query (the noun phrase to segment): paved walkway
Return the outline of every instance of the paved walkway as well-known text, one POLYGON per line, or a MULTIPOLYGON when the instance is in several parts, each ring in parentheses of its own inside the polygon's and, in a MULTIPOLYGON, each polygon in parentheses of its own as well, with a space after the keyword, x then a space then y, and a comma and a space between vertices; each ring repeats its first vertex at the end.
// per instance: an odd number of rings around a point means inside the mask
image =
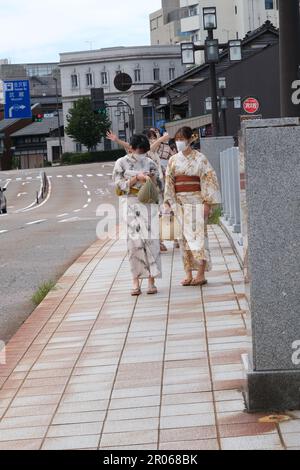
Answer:
POLYGON ((136 299, 127 294, 130 288, 129 269, 124 241, 98 241, 87 250, 60 280, 55 291, 51 292, 7 345, 7 364, 0 368, 0 449, 145 449, 149 450, 228 449, 279 449, 300 447, 300 412, 290 413, 291 421, 279 424, 258 422, 265 415, 245 413, 242 392, 243 374, 240 356, 247 349, 246 322, 247 305, 244 293, 243 276, 236 258, 227 239, 219 227, 209 229, 214 269, 209 275, 209 285, 204 288, 182 288, 179 283, 183 275, 179 250, 163 255, 164 278, 159 282, 160 294, 154 297, 144 295, 136 299))

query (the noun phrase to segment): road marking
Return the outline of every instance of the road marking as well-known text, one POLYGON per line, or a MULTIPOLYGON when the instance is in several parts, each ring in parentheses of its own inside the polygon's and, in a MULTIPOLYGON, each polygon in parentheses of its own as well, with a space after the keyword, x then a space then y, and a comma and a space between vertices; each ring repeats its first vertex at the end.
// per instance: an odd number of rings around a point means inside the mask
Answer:
POLYGON ((26 177, 26 180, 32 180, 32 177, 26 177))
POLYGON ((107 173, 106 176, 112 176, 112 173, 107 173))
POLYGON ((83 209, 87 208, 88 206, 88 204, 85 204, 83 207, 83 209))
POLYGON ((95 175, 89 174, 85 175, 88 177, 93 177, 95 175))
POLYGON ((91 196, 91 192, 89 191, 87 191, 87 195, 90 196, 91 196))
POLYGON ((97 176, 102 177, 103 177, 103 174, 97 174, 97 176))
POLYGON ((77 209, 72 212, 77 213, 81 211, 81 209, 77 209))
POLYGON ((22 181, 22 178, 16 178, 16 181, 22 181))
POLYGON ((82 178, 84 176, 80 174, 77 175, 78 178, 82 178))
POLYGON ((63 178, 63 176, 62 175, 58 175, 55 177, 59 178, 63 178))
POLYGON ((59 223, 73 222, 74 221, 80 220, 79 217, 72 217, 74 218, 65 219, 58 222, 59 223))
POLYGON ((82 186, 86 189, 88 189, 88 186, 86 185, 82 186))
POLYGON ((24 193, 18 193, 17 197, 19 198, 19 197, 23 195, 27 195, 29 193, 25 192, 22 192, 24 193))
POLYGON ((0 234, 6 233, 9 231, 7 230, 0 230, 0 234))
POLYGON ((69 215, 67 214, 69 213, 65 213, 63 214, 57 215, 57 218, 61 218, 69 215))
POLYGON ((72 175, 67 175, 67 178, 72 178, 74 176, 72 175))
POLYGON ((39 224, 43 222, 47 221, 47 219, 42 219, 35 221, 26 223, 26 225, 30 225, 39 224))

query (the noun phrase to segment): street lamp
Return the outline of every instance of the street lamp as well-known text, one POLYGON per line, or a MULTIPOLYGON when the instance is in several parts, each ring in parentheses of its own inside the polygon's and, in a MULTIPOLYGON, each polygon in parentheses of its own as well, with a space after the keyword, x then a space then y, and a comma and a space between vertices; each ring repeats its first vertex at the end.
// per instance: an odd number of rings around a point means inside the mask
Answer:
POLYGON ((195 54, 194 43, 190 42, 188 43, 181 43, 181 54, 182 64, 185 65, 194 65, 195 63, 195 54))
POLYGON ((147 98, 141 98, 140 103, 142 107, 147 107, 151 105, 150 100, 147 98))
POLYGON ((204 7, 203 10, 203 20, 204 30, 210 31, 209 30, 217 29, 217 18, 216 7, 204 7))
POLYGON ((226 77, 219 77, 218 79, 218 83, 219 89, 224 90, 226 89, 226 77))
POLYGON ((240 40, 230 40, 229 43, 229 57, 231 62, 235 62, 243 60, 242 59, 242 41, 240 40))
POLYGON ((205 42, 205 61, 210 64, 212 63, 214 64, 219 62, 219 43, 217 39, 207 39, 205 42))
POLYGON ((205 100, 205 110, 207 113, 212 111, 212 99, 211 97, 207 97, 205 100))
POLYGON ((228 107, 228 101, 226 96, 221 96, 220 99, 220 107, 222 111, 225 111, 228 107))
POLYGON ((242 102, 241 97, 234 97, 233 100, 234 105, 234 109, 241 109, 242 106, 242 102))
POLYGON ((164 106, 169 104, 169 100, 167 96, 163 97, 160 97, 159 100, 160 105, 163 105, 164 106))

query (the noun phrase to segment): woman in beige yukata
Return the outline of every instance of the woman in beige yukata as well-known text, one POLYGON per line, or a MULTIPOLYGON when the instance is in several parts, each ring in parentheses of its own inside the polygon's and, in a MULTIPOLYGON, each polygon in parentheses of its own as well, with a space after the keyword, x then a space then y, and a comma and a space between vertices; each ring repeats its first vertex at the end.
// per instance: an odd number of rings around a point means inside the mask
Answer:
POLYGON ((157 237, 153 236, 153 226, 156 217, 158 224, 158 214, 159 206, 155 204, 146 204, 139 202, 137 195, 139 190, 149 177, 158 188, 162 188, 162 181, 160 180, 158 167, 147 155, 150 149, 149 140, 143 135, 134 135, 131 140, 130 145, 130 152, 124 157, 118 159, 114 167, 113 178, 117 191, 125 197, 127 202, 126 209, 127 237, 128 253, 133 281, 133 289, 131 293, 134 296, 139 296, 141 292, 140 280, 144 279, 148 279, 148 287, 147 294, 157 294, 157 288, 155 284, 155 279, 161 277, 161 264, 159 234, 157 232, 157 237))
POLYGON ((201 286, 207 284, 205 277, 205 271, 211 270, 211 260, 208 241, 207 226, 208 218, 214 206, 221 202, 218 180, 214 170, 204 155, 190 146, 194 139, 192 128, 183 127, 176 133, 175 138, 178 153, 170 158, 166 172, 165 191, 164 203, 169 205, 179 222, 182 230, 182 236, 180 241, 186 278, 182 281, 182 286, 201 286), (192 277, 195 270, 196 276, 192 277))

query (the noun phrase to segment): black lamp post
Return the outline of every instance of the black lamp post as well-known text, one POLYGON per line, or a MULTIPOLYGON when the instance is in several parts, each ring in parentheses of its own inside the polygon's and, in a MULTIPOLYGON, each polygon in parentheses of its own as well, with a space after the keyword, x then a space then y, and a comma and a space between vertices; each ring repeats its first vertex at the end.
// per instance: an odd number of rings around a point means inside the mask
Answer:
POLYGON ((281 117, 296 117, 300 116, 300 107, 298 103, 294 103, 292 99, 293 90, 292 85, 299 78, 300 52, 300 35, 299 0, 279 0, 280 37, 280 83, 281 105, 281 117))
POLYGON ((217 20, 216 7, 210 8, 203 8, 203 24, 204 28, 208 33, 207 39, 205 42, 205 54, 206 62, 209 63, 210 75, 210 86, 212 109, 212 136, 219 136, 220 132, 219 122, 218 105, 217 87, 216 78, 216 64, 219 60, 219 47, 218 40, 214 40, 213 32, 217 27, 217 20))
MULTIPOLYGON (((232 40, 227 43, 229 44, 220 44, 218 39, 214 39, 213 31, 217 28, 217 16, 216 7, 205 7, 203 10, 203 28, 208 32, 207 38, 204 45, 196 45, 193 43, 181 43, 181 51, 182 63, 186 65, 195 65, 195 51, 205 51, 205 62, 209 65, 210 73, 210 88, 211 96, 209 102, 206 103, 206 111, 208 111, 211 106, 212 118, 212 136, 220 136, 220 129, 218 103, 216 69, 216 65, 219 61, 219 53, 220 49, 228 49, 230 61, 242 61, 242 44, 240 40, 232 40)), ((225 106, 225 100, 220 101, 220 105, 225 106)))

